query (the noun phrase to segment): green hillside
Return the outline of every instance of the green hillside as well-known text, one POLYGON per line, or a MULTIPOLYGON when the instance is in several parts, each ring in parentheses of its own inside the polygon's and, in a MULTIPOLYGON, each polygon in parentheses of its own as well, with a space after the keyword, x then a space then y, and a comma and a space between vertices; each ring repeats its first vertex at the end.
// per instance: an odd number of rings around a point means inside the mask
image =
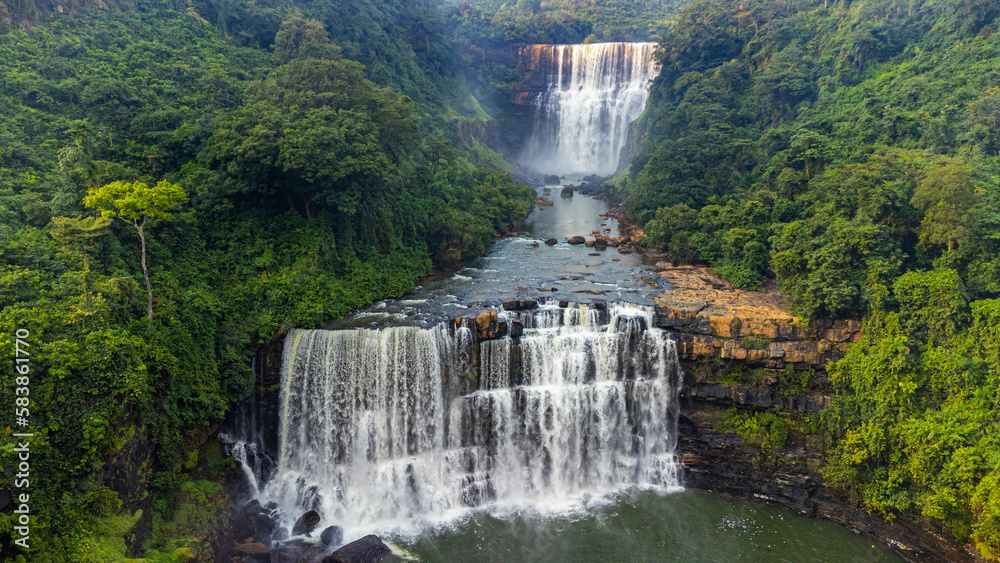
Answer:
MULTIPOLYGON (((494 234, 521 221, 531 204, 530 190, 507 175, 503 161, 483 147, 459 140, 457 122, 475 105, 454 66, 454 49, 442 28, 443 16, 425 2, 353 2, 311 2, 296 9, 285 2, 219 2, 112 4, 104 11, 84 3, 63 3, 63 13, 43 3, 4 4, 0 50, 0 357, 13 366, 17 330, 31 332, 30 428, 1 424, 3 467, 14 467, 13 432, 32 430, 32 561, 115 561, 125 556, 124 537, 153 522, 146 546, 164 551, 186 533, 184 526, 167 525, 175 515, 180 484, 189 478, 195 437, 220 420, 230 403, 248 397, 255 379, 248 362, 255 350, 293 327, 314 327, 381 298, 402 295, 435 265, 450 266, 483 252, 494 234), (135 499, 121 499, 110 487, 109 464, 121 447, 151 446, 150 465, 127 467, 135 499), (144 269, 148 269, 152 298, 148 308, 144 269), (95 221, 100 209, 110 218, 95 221)), ((0 517, 1 560, 14 560, 13 515, 6 509, 0 517)), ((1 371, 4 404, 14 405, 15 371, 1 371)), ((2 475, 2 489, 12 490, 13 475, 2 475)))
POLYGON ((808 318, 866 318, 865 338, 831 372, 841 395, 823 417, 830 448, 824 471, 828 484, 845 487, 863 506, 890 519, 900 515, 931 522, 961 542, 973 541, 985 557, 1000 556, 1000 471, 998 415, 1000 411, 1000 334, 1000 129, 1000 41, 997 3, 986 1, 901 2, 892 0, 844 1, 709 1, 690 7, 663 48, 662 69, 639 127, 643 137, 639 154, 616 184, 645 231, 647 243, 666 250, 673 261, 707 263, 739 287, 758 290, 775 281, 793 312, 808 318))

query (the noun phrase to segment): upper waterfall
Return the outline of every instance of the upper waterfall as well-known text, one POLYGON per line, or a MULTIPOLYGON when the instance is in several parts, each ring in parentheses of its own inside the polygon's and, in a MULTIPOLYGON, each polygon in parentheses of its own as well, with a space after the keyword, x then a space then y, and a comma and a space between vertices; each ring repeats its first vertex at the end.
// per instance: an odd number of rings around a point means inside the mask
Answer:
POLYGON ((591 494, 594 498, 630 486, 678 488, 680 465, 674 453, 681 375, 673 342, 664 331, 651 327, 652 308, 617 303, 604 310, 583 305, 560 308, 554 303, 530 312, 499 312, 508 326, 521 325, 524 333, 481 342, 467 325, 453 321, 428 329, 409 327, 351 330, 294 330, 287 337, 281 391, 278 468, 261 499, 277 503, 288 525, 306 510, 317 510, 326 522, 359 531, 416 529, 460 515, 475 507, 522 508, 568 508, 591 494))
POLYGON ((651 80, 656 76, 655 43, 626 43, 620 42, 570 45, 535 45, 522 48, 521 66, 541 73, 546 88, 535 98, 536 116, 534 130, 521 155, 521 161, 543 172, 561 174, 613 174, 618 167, 620 153, 627 140, 629 125, 643 113, 651 80))

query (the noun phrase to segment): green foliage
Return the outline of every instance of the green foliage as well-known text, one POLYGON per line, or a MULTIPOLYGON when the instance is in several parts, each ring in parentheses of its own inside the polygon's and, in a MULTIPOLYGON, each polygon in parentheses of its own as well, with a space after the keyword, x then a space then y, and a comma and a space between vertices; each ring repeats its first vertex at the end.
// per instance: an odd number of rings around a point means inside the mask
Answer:
MULTIPOLYGON (((829 372, 838 392, 834 405, 822 414, 823 430, 830 445, 823 468, 827 483, 846 488, 861 505, 890 519, 902 515, 929 520, 960 541, 973 541, 985 557, 998 558, 997 422, 1000 363, 998 323, 1000 231, 1000 165, 996 127, 1000 115, 995 70, 1000 59, 1000 5, 984 1, 899 4, 890 0, 848 2, 708 0, 689 7, 662 48, 662 71, 652 86, 649 107, 637 126, 642 142, 630 169, 615 184, 645 229, 647 244, 667 250, 676 262, 705 262, 742 287, 753 287, 772 276, 794 312, 805 317, 866 318, 863 337, 829 372)), ((729 413, 724 425, 754 443, 766 444, 765 424, 729 413)), ((783 394, 804 391, 809 381, 790 373, 778 375, 783 394)))
MULTIPOLYGON (((374 0, 354 3, 315 2, 295 6, 268 0, 224 3, 197 0, 133 6, 108 1, 109 10, 91 12, 83 2, 62 3, 70 14, 58 14, 47 1, 0 15, 27 24, 25 29, 0 29, 0 110, 0 360, 11 363, 15 330, 30 330, 34 374, 31 385, 32 472, 46 477, 32 483, 32 561, 114 561, 126 557, 124 540, 138 521, 102 483, 108 461, 137 442, 153 449, 150 466, 134 469, 140 491, 156 498, 153 560, 187 560, 193 531, 203 532, 220 499, 203 484, 182 487, 186 465, 196 458, 218 468, 219 454, 191 457, 192 437, 221 419, 230 403, 248 398, 255 380, 247 358, 292 327, 316 327, 381 298, 401 296, 434 267, 483 252, 494 234, 521 222, 531 204, 531 190, 509 178, 506 161, 482 146, 464 144, 456 132, 453 100, 470 98, 452 63, 441 16, 428 3, 374 0), (152 236, 137 227, 144 223, 158 223, 152 236), (139 320, 155 306, 156 318, 139 320)), ((0 464, 12 464, 10 429, 0 429, 0 464)), ((0 386, 10 390, 14 372, 0 372, 0 386)), ((0 536, 11 527, 10 515, 0 515, 0 536)), ((5 540, 0 560, 18 557, 5 540)), ((10 489, 10 475, 0 475, 0 487, 10 489)))
POLYGON ((691 6, 680 19, 673 35, 663 41, 661 72, 652 86, 648 110, 636 125, 642 142, 629 170, 616 185, 647 234, 647 243, 668 250, 676 262, 705 262, 741 288, 760 288, 765 278, 773 277, 796 313, 806 317, 859 317, 875 302, 878 285, 889 287, 895 277, 909 269, 951 268, 970 278, 966 282, 976 298, 997 296, 996 272, 1000 163, 992 130, 997 96, 992 71, 997 60, 996 9, 974 1, 954 10, 926 3, 899 11, 892 1, 817 3, 804 0, 745 2, 714 0, 691 6))
POLYGON ((104 218, 117 217, 134 224, 152 220, 152 224, 173 219, 173 213, 181 203, 188 200, 187 194, 179 185, 161 180, 153 187, 141 182, 116 182, 97 188, 91 189, 83 201, 84 206, 98 210, 104 218))
POLYGON ((578 43, 586 41, 644 41, 664 37, 690 0, 604 0, 597 2, 586 0, 519 0, 515 3, 501 0, 447 0, 454 6, 453 17, 457 24, 457 36, 482 47, 513 43, 578 43))
POLYGON ((787 422, 781 415, 768 412, 742 413, 732 407, 725 413, 722 421, 716 426, 717 430, 734 432, 740 436, 746 445, 760 450, 765 454, 770 455, 784 447, 789 437, 789 428, 787 422))

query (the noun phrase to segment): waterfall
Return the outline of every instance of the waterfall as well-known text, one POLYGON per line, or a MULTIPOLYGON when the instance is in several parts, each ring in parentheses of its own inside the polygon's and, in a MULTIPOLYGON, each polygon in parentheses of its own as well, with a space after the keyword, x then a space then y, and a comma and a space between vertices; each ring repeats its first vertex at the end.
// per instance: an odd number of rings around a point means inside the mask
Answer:
POLYGON ((504 323, 522 322, 522 336, 479 341, 467 322, 449 322, 430 329, 412 327, 348 330, 294 330, 287 336, 281 392, 278 468, 262 494, 263 500, 277 502, 287 526, 306 510, 318 510, 326 526, 336 524, 365 534, 377 530, 411 531, 450 520, 477 507, 500 510, 528 508, 557 509, 629 487, 679 488, 680 465, 675 453, 680 373, 674 344, 665 332, 651 327, 652 309, 617 303, 602 311, 585 305, 559 308, 553 303, 531 312, 499 312, 504 323))
POLYGON ((618 167, 619 155, 627 140, 629 124, 642 115, 648 95, 649 84, 656 75, 655 43, 597 43, 572 45, 537 45, 525 47, 521 52, 522 65, 541 73, 545 88, 535 99, 536 112, 535 129, 522 154, 522 161, 540 171, 559 174, 613 174, 618 167))

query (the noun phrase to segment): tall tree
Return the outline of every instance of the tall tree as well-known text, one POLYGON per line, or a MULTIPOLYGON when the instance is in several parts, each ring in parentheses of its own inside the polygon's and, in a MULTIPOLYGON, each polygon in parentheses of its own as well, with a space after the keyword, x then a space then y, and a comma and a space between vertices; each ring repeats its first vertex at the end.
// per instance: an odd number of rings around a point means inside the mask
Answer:
POLYGON ((145 227, 150 220, 154 223, 171 220, 180 203, 187 200, 187 195, 181 186, 165 181, 161 181, 152 187, 142 182, 114 182, 98 188, 91 189, 83 201, 85 206, 97 209, 106 218, 116 217, 134 226, 138 232, 141 244, 141 263, 146 284, 148 301, 147 318, 152 320, 152 291, 146 259, 146 244, 145 227))

